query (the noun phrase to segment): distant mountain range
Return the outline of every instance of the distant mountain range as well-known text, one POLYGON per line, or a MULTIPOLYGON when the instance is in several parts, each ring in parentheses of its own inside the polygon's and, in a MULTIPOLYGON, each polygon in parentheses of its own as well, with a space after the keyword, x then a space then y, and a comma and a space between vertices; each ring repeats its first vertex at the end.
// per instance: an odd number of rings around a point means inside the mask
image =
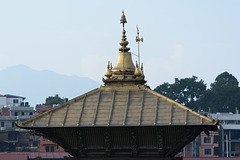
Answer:
POLYGON ((46 98, 49 96, 53 96, 57 94, 61 97, 68 98, 69 100, 76 97, 81 95, 93 89, 100 87, 99 83, 89 78, 83 77, 73 76, 69 76, 58 74, 52 71, 45 70, 41 71, 34 70, 24 65, 19 65, 13 66, 0 71, 0 94, 4 95, 9 94, 26 97, 25 102, 29 102, 31 106, 35 107, 36 104, 40 104, 44 103, 46 98))

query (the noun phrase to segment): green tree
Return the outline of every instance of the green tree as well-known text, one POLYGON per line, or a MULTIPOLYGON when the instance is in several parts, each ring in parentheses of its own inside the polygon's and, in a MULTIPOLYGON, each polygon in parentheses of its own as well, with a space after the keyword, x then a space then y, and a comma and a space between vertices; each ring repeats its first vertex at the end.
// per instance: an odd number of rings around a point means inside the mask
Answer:
POLYGON ((190 77, 192 78, 188 78, 180 79, 176 78, 174 83, 173 84, 165 83, 161 84, 153 90, 168 97, 192 109, 198 109, 196 105, 197 102, 206 90, 206 85, 203 80, 201 80, 197 81, 198 78, 195 76, 190 77))
POLYGON ((240 90, 238 86, 239 84, 238 80, 231 74, 230 75, 227 71, 222 73, 216 77, 215 82, 210 85, 210 89, 207 90, 202 97, 199 102, 200 107, 206 111, 210 110, 212 112, 234 112, 236 107, 237 108, 239 109, 240 101, 240 90))
POLYGON ((45 104, 47 105, 60 104, 60 105, 64 103, 64 99, 60 98, 57 94, 54 96, 50 96, 46 98, 45 104))

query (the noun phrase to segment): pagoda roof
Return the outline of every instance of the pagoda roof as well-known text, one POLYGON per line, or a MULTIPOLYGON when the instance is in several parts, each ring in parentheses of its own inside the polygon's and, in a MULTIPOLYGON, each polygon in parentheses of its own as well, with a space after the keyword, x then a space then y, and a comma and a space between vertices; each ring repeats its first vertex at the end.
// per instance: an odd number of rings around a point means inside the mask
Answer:
POLYGON ((211 125, 215 128, 218 122, 201 115, 182 105, 150 89, 143 85, 125 85, 115 86, 109 85, 111 86, 102 86, 99 88, 89 92, 71 100, 64 104, 26 121, 24 122, 20 122, 19 127, 32 129, 36 128, 67 127, 105 127, 128 126, 169 126, 173 125, 177 126, 198 125, 211 125))
MULTIPOLYGON (((212 120, 162 95, 147 88, 143 67, 143 62, 140 67, 140 55, 138 51, 138 61, 135 65, 133 64, 130 49, 127 47, 128 43, 124 26, 127 21, 124 12, 122 12, 121 21, 123 28, 117 62, 114 69, 109 61, 108 63, 103 86, 73 99, 61 105, 24 122, 16 123, 17 126, 23 128, 31 130, 38 135, 42 135, 54 142, 58 144, 77 159, 120 159, 124 157, 128 159, 145 159, 149 157, 153 158, 162 159, 165 157, 172 157, 178 153, 184 146, 192 141, 203 131, 207 134, 218 129, 218 120, 212 120)), ((138 28, 136 40, 138 44, 139 51, 139 43, 144 38, 140 38, 138 28)))

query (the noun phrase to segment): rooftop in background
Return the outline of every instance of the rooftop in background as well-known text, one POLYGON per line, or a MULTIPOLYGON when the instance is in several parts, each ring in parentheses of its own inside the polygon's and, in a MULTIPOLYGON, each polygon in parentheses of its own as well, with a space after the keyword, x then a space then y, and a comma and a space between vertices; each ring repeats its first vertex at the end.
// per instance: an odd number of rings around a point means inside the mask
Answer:
POLYGON ((62 159, 66 156, 67 157, 72 156, 69 153, 65 152, 44 152, 46 153, 38 152, 40 153, 36 152, 0 152, 0 159, 3 160, 34 160, 39 156, 44 159, 62 159))
POLYGON ((226 113, 218 113, 214 114, 209 114, 209 117, 213 119, 217 119, 221 121, 222 120, 240 120, 240 114, 226 113))
POLYGON ((8 94, 4 95, 5 97, 10 98, 22 98, 23 100, 27 98, 25 97, 17 96, 15 95, 8 94))
POLYGON ((217 119, 219 120, 221 125, 223 129, 228 130, 240 130, 240 114, 226 113, 218 113, 214 114, 209 114, 208 117, 213 119, 217 119))
POLYGON ((30 152, 28 153, 29 159, 34 159, 39 156, 43 158, 44 159, 58 159, 66 157, 64 156, 68 157, 72 157, 69 153, 65 152, 43 152, 45 153, 41 152, 39 153, 37 152, 30 152))
POLYGON ((4 94, 6 95, 0 95, 0 108, 7 107, 9 108, 10 107, 26 106, 30 107, 29 106, 29 103, 28 102, 24 102, 25 98, 26 99, 25 97, 8 94, 4 94))
POLYGON ((55 108, 53 106, 49 105, 41 104, 43 105, 38 105, 35 107, 36 111, 36 113, 39 113, 37 114, 42 113, 43 113, 49 110, 55 108))
POLYGON ((0 159, 3 160, 28 160, 28 153, 26 152, 0 152, 0 159))

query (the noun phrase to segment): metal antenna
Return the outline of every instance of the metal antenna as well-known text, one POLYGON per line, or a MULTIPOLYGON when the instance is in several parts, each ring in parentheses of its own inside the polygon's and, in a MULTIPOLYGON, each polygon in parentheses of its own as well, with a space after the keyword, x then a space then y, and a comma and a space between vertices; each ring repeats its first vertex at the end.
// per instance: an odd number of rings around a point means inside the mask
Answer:
POLYGON ((138 42, 138 62, 140 67, 140 49, 139 42, 142 41, 143 43, 143 38, 139 38, 139 30, 137 25, 137 31, 136 42, 138 42))

